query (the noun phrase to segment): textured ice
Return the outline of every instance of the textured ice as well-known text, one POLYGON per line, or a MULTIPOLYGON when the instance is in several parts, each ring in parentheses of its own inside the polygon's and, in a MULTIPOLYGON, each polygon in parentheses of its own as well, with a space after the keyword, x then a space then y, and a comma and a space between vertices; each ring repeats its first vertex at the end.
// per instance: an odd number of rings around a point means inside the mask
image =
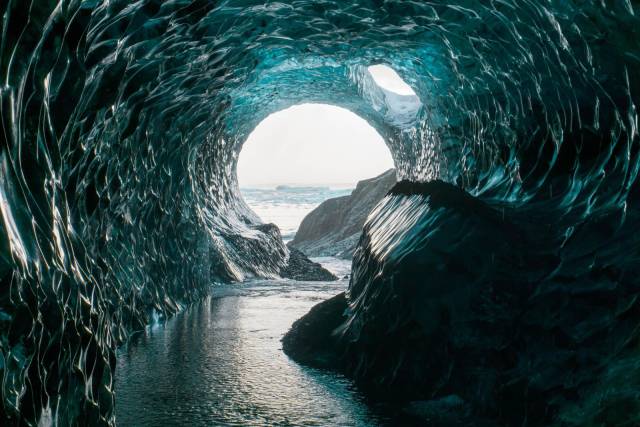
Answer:
MULTIPOLYGON (((638 115, 640 59, 638 55, 640 11, 636 2, 574 1, 348 1, 73 0, 7 1, 1 2, 0 103, 2 149, 0 153, 0 210, 3 220, 0 257, 0 371, 2 376, 0 416, 10 424, 35 424, 49 420, 63 424, 112 424, 114 349, 132 331, 150 323, 153 312, 165 318, 201 296, 213 281, 234 281, 250 275, 275 276, 288 254, 279 237, 256 228, 257 219, 239 197, 235 168, 240 147, 251 130, 270 113, 305 101, 343 106, 367 119, 385 139, 395 160, 399 178, 424 181, 436 178, 455 184, 486 203, 507 205, 537 225, 548 224, 580 249, 583 222, 601 221, 605 231, 637 229, 638 115), (373 81, 366 67, 380 62, 391 66, 414 90, 421 104, 406 115, 373 81)), ((601 248, 611 267, 636 262, 637 245, 624 241, 601 248)), ((585 252, 582 264, 602 255, 585 252)))
POLYGON ((639 212, 628 210, 626 221, 620 222, 621 212, 605 211, 587 216, 569 212, 550 198, 528 203, 526 207, 480 200, 452 185, 439 181, 418 184, 405 182, 399 183, 371 214, 355 255, 348 297, 350 304, 349 315, 341 327, 343 368, 369 389, 403 395, 409 400, 427 400, 454 395, 464 400, 475 417, 492 419, 489 425, 570 426, 599 425, 636 425, 640 420, 637 399, 639 365, 630 362, 636 353, 640 267, 637 257, 640 238, 634 231, 639 212))

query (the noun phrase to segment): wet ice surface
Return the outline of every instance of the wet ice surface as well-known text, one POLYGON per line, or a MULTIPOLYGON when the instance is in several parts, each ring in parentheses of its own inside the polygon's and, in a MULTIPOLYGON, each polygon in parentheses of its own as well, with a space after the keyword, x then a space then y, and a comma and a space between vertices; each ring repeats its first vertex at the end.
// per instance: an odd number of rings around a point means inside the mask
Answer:
POLYGON ((134 337, 118 354, 116 374, 116 414, 118 425, 127 426, 188 425, 192 426, 219 425, 259 426, 268 425, 367 426, 388 424, 390 418, 365 403, 363 396, 355 389, 351 381, 336 373, 302 367, 291 360, 282 352, 280 339, 294 321, 302 316, 314 305, 345 290, 347 281, 327 282, 255 281, 248 284, 216 288, 212 296, 166 322, 134 337))

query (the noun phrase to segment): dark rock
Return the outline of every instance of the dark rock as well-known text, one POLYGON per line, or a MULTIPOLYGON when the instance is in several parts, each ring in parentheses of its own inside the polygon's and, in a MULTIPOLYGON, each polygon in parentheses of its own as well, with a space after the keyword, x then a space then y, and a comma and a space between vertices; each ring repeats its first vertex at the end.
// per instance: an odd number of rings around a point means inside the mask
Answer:
POLYGON ((340 353, 338 340, 334 332, 346 318, 347 301, 343 292, 315 306, 304 316, 295 322, 282 340, 284 352, 296 361, 315 367, 328 368, 335 368, 339 366, 338 354, 340 353))
POLYGON ((423 421, 427 425, 435 427, 465 427, 471 425, 477 426, 478 422, 471 422, 469 415, 469 407, 458 395, 451 395, 440 398, 426 401, 414 401, 410 402, 405 406, 404 411, 408 414, 423 421))
POLYGON ((338 280, 336 276, 324 268, 318 263, 316 263, 308 259, 307 256, 300 251, 294 248, 289 248, 290 255, 287 264, 280 272, 280 276, 284 278, 288 278, 301 281, 333 281, 338 280))
POLYGON ((342 258, 351 258, 359 238, 366 219, 372 209, 396 183, 395 169, 391 169, 376 177, 359 182, 351 195, 326 200, 304 218, 293 240, 288 246, 299 249, 309 256, 336 256, 342 258))
POLYGON ((615 248, 640 246, 640 237, 633 229, 634 220, 612 228, 606 215, 582 221, 569 240, 565 232, 577 219, 540 202, 525 211, 483 201, 450 184, 438 181, 427 183, 400 182, 375 208, 363 231, 354 259, 347 299, 340 307, 349 307, 347 312, 322 306, 315 307, 291 333, 291 343, 283 348, 290 356, 301 362, 332 367, 355 379, 360 388, 377 397, 408 402, 423 401, 407 406, 409 412, 439 425, 465 425, 465 418, 491 420, 485 425, 526 426, 567 425, 637 425, 637 387, 640 382, 640 365, 633 361, 640 332, 640 270, 635 253, 622 253, 615 248))

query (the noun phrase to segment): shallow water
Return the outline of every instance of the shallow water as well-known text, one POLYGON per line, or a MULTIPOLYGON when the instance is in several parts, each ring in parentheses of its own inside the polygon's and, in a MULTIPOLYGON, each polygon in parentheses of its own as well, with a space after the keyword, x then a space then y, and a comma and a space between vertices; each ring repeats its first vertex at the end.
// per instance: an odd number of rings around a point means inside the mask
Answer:
POLYGON ((192 426, 216 425, 261 426, 265 425, 372 426, 389 424, 390 418, 366 404, 364 398, 354 387, 351 381, 339 374, 300 366, 291 360, 282 352, 280 339, 294 321, 306 313, 313 305, 346 289, 347 281, 322 283, 282 281, 257 281, 247 284, 216 288, 212 296, 161 325, 152 327, 132 340, 118 352, 116 375, 116 414, 119 426, 187 425, 192 426))

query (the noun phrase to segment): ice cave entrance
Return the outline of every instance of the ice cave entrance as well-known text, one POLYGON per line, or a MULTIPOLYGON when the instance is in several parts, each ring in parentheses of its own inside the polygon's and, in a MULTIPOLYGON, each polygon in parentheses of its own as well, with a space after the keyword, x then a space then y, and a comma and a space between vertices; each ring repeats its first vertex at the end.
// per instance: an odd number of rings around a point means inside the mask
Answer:
POLYGON ((242 196, 252 210, 265 222, 274 223, 280 228, 285 241, 290 240, 304 217, 325 199, 349 195, 358 181, 374 177, 394 167, 392 156, 381 135, 365 120, 347 109, 325 104, 301 104, 271 114, 260 123, 247 138, 238 159, 237 174, 242 196))

